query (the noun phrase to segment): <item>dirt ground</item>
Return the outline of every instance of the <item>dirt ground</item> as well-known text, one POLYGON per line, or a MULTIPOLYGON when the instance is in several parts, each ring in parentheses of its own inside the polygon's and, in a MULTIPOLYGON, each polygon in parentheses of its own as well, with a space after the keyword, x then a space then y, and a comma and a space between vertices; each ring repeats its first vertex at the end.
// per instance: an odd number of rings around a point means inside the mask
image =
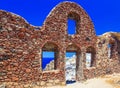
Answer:
POLYGON ((114 74, 110 75, 107 75, 97 78, 90 79, 82 83, 78 83, 78 82, 71 84, 69 84, 65 86, 61 86, 47 87, 42 87, 45 88, 120 88, 120 74, 114 74))

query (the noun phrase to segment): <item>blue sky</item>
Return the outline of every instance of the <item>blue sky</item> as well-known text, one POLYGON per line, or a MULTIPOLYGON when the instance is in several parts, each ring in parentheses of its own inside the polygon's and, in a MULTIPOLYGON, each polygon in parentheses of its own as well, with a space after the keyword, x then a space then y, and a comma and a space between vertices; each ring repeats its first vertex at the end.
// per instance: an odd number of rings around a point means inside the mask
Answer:
POLYGON ((73 55, 76 55, 76 52, 66 52, 66 57, 73 57, 73 55))
MULTIPOLYGON (((69 0, 67 1, 72 1, 77 3, 83 7, 89 15, 91 18, 94 24, 97 36, 98 35, 100 35, 108 31, 113 31, 120 32, 120 0, 69 0)), ((66 0, 1 0, 0 3, 0 9, 9 11, 17 14, 23 17, 31 24, 37 26, 41 26, 43 23, 46 17, 52 9, 55 6, 59 3, 64 1, 66 0)))
POLYGON ((75 20, 69 19, 68 20, 68 34, 71 34, 72 35, 76 33, 76 24, 75 20), (71 32, 71 30, 72 30, 72 31, 71 32))
MULTIPOLYGON (((41 57, 46 58, 54 58, 54 54, 56 53, 52 52, 46 52, 44 51, 42 55, 44 55, 41 57)), ((73 57, 71 56, 76 55, 76 53, 74 52, 67 52, 66 55, 66 57, 73 57)))
POLYGON ((46 58, 54 58, 54 52, 45 52, 45 50, 42 54, 43 56, 41 57, 46 58))

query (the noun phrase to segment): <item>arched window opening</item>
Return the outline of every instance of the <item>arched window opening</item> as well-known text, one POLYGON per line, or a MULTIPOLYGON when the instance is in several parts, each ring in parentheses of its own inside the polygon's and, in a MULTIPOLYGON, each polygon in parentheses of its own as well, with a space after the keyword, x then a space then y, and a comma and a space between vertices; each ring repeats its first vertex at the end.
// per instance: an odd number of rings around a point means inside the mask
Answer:
POLYGON ((86 68, 92 67, 95 66, 95 49, 92 47, 88 47, 86 51, 86 68))
POLYGON ((66 81, 67 84, 71 83, 76 82, 76 78, 77 74, 76 74, 79 66, 80 52, 79 48, 77 46, 73 45, 69 45, 66 50, 66 61, 65 59, 66 62, 65 67, 66 81))
POLYGON ((58 48, 55 44, 51 43, 47 43, 43 46, 42 51, 42 70, 45 71, 56 70, 56 63, 58 56, 58 48))
POLYGON ((77 28, 78 30, 78 25, 80 18, 81 17, 77 16, 79 15, 73 12, 72 12, 68 14, 68 18, 67 22, 68 26, 68 33, 69 35, 73 35, 78 33, 77 28))

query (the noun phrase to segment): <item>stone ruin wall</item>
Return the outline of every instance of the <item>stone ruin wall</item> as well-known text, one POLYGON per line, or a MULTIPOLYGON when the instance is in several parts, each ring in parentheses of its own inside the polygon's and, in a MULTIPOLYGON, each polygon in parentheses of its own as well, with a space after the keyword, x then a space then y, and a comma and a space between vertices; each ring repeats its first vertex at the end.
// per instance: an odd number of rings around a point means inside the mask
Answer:
MULTIPOLYGON (((120 39, 113 34, 115 33, 108 33, 110 32, 106 33, 103 35, 96 38, 98 38, 96 44, 96 58, 97 58, 95 67, 88 69, 90 70, 86 69, 85 68, 84 74, 87 74, 85 75, 86 77, 84 78, 91 78, 107 74, 118 73, 120 73, 120 51, 119 53, 120 49, 120 45, 119 47, 120 41, 120 39), (109 58, 108 53, 108 44, 112 44, 113 47, 111 48, 112 52, 111 50, 111 55, 109 58), (90 72, 90 74, 87 73, 90 72)), ((118 34, 120 35, 119 32, 118 34)))
POLYGON ((72 51, 76 51, 78 56, 76 66, 77 64, 76 74, 77 72, 76 79, 78 81, 80 81, 98 76, 115 72, 120 72, 120 40, 111 35, 108 36, 107 34, 99 37, 95 34, 93 23, 92 24, 91 20, 87 14, 80 6, 75 3, 71 2, 63 2, 58 5, 53 9, 44 22, 43 26, 39 27, 36 27, 29 24, 22 18, 21 17, 11 13, 4 11, 0 10, 0 84, 5 84, 8 88, 12 88, 13 86, 16 88, 24 88, 29 87, 33 88, 33 86, 43 86, 60 85, 64 85, 66 84, 65 75, 65 55, 66 51, 72 51), (55 62, 56 69, 52 71, 42 71, 42 66, 41 68, 42 60, 42 50, 45 44, 49 43, 47 44, 52 43, 57 46, 58 54, 57 58, 55 62), (89 47, 93 47, 91 48, 94 49, 93 55, 94 53, 93 63, 94 63, 90 69, 86 68, 85 63, 85 54, 87 51, 88 46, 89 47), (68 35, 67 30, 67 22, 68 18, 74 19, 77 23, 77 27, 76 31, 77 31, 75 35, 68 35), (114 51, 112 56, 110 60, 108 57, 108 52, 107 44, 111 42, 111 41, 115 44, 114 51), (72 49, 71 47, 73 47, 73 50, 72 49))

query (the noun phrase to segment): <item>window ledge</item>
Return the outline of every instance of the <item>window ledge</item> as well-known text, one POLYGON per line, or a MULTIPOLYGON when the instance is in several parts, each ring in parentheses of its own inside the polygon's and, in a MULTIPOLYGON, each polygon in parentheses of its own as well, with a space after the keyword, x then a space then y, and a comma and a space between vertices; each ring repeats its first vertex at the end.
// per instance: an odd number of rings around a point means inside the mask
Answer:
POLYGON ((84 69, 96 69, 96 67, 87 67, 84 69))
POLYGON ((55 72, 56 73, 60 71, 61 70, 52 70, 48 71, 42 71, 42 73, 50 73, 55 72))

